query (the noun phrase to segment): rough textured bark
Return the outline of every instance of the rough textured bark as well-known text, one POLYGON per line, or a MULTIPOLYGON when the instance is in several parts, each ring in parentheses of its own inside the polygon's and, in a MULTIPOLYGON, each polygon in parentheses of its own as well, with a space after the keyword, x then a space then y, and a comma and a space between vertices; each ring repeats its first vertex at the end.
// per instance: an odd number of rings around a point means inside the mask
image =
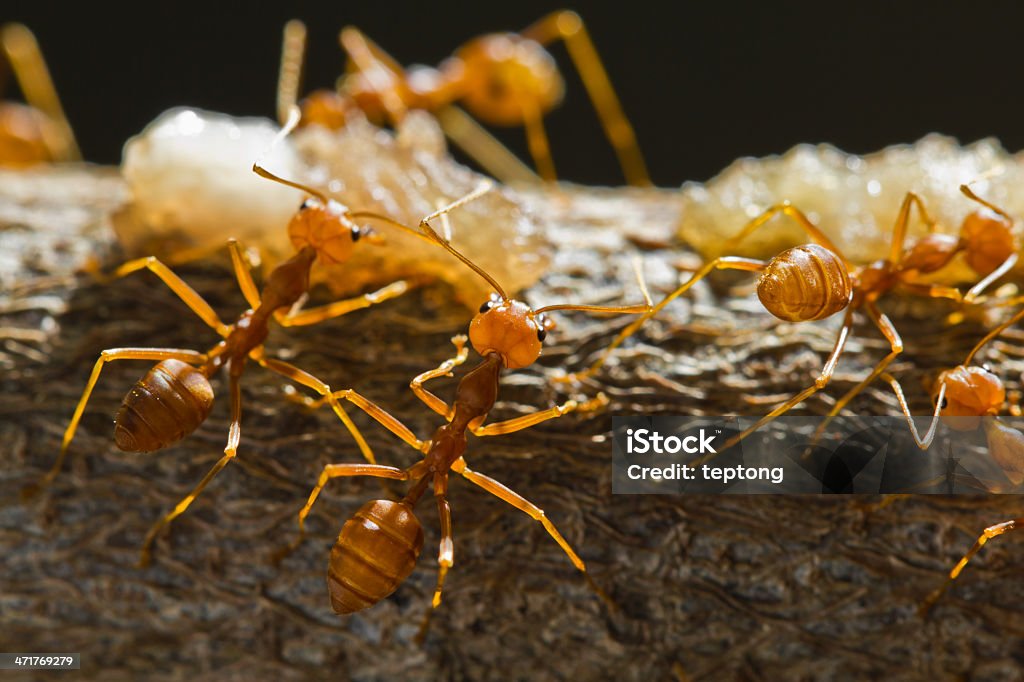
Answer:
MULTIPOLYGON (((117 346, 209 347, 216 337, 146 272, 106 285, 69 274, 91 254, 104 259, 111 245, 106 219, 123 197, 120 183, 103 169, 0 177, 0 235, 6 243, 0 330, 0 457, 2 461, 0 648, 5 651, 80 651, 84 678, 351 679, 863 679, 1015 679, 1024 663, 1024 619, 1019 571, 1024 554, 1014 535, 991 543, 927 620, 914 610, 985 525, 1020 514, 1018 497, 909 498, 878 508, 874 498, 612 496, 609 415, 637 411, 674 414, 756 413, 810 383, 829 347, 836 321, 800 326, 776 324, 749 298, 704 285, 653 322, 583 394, 605 390, 613 402, 604 413, 555 420, 515 435, 471 441, 468 461, 542 506, 581 555, 616 607, 599 599, 537 523, 455 477, 451 485, 456 564, 423 646, 413 640, 435 584, 437 516, 429 500, 418 507, 428 538, 417 569, 393 597, 360 614, 341 619, 330 611, 324 577, 329 549, 345 518, 366 500, 386 494, 377 480, 333 481, 313 510, 308 542, 278 566, 268 556, 295 535, 295 515, 325 462, 360 460, 351 438, 329 412, 311 413, 283 399, 279 378, 252 367, 244 377, 242 443, 239 457, 158 543, 152 568, 134 568, 143 534, 216 462, 227 435, 226 384, 208 422, 181 444, 150 456, 121 453, 113 446, 111 419, 123 395, 146 369, 144 362, 114 363, 105 370, 72 448, 71 462, 49 491, 27 503, 17 493, 49 467, 98 351, 117 346)), ((451 355, 450 339, 469 319, 440 284, 313 328, 273 332, 267 349, 341 387, 353 387, 388 407, 425 438, 439 422, 407 390, 408 379, 451 355)), ((530 203, 548 218, 558 250, 547 278, 525 294, 534 304, 636 298, 625 234, 641 251, 655 293, 671 288, 686 254, 671 244, 675 206, 672 193, 568 189, 557 196, 532 195, 530 203)), ((920 412, 927 409, 926 383, 939 368, 955 364, 984 330, 981 320, 945 327, 946 304, 886 302, 909 347, 897 367, 920 412)), ((580 368, 626 321, 562 315, 538 368, 508 374, 495 417, 510 417, 566 398, 547 381, 560 367, 580 368)), ((864 323, 827 394, 807 402, 806 412, 820 413, 887 351, 884 341, 864 323)), ((227 320, 245 305, 225 264, 203 261, 178 269, 227 320)), ((368 419, 353 414, 383 464, 409 465, 417 454, 368 419)), ((1017 391, 1022 364, 1012 342, 985 353, 1017 391)), ((852 405, 860 413, 893 413, 896 405, 881 384, 852 405)), ((454 379, 438 381, 439 395, 450 394, 454 379)))

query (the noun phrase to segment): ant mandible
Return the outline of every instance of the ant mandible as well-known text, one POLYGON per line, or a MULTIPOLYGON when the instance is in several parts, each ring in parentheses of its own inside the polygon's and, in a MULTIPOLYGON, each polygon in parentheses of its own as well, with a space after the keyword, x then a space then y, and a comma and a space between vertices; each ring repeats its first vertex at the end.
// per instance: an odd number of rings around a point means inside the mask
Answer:
POLYGON ((445 208, 420 222, 423 232, 486 280, 496 291, 469 324, 469 334, 453 337, 456 355, 412 380, 410 386, 418 398, 447 421, 427 441, 419 440, 407 426, 376 404, 352 390, 338 391, 317 400, 305 399, 312 408, 334 398, 352 402, 411 447, 424 454, 424 458, 407 469, 373 464, 327 464, 299 515, 299 538, 284 551, 294 550, 305 536, 305 520, 325 484, 336 477, 368 476, 414 482, 401 501, 377 500, 366 503, 345 523, 330 555, 328 583, 333 609, 341 615, 368 608, 391 594, 411 573, 422 548, 423 532, 413 507, 429 487, 437 500, 441 531, 438 579, 432 602, 435 609, 440 603, 445 577, 454 560, 451 513, 447 497, 449 471, 453 471, 540 522, 578 569, 586 574, 586 566, 541 509, 491 477, 470 469, 462 457, 467 447, 467 431, 481 437, 512 433, 571 412, 593 410, 608 403, 604 394, 581 403, 574 400, 516 418, 487 425, 483 423, 497 400, 502 370, 527 367, 539 357, 546 334, 554 324, 546 314, 560 310, 578 310, 598 313, 639 314, 652 309, 639 269, 638 276, 646 304, 623 306, 560 304, 533 309, 521 301, 511 299, 493 277, 443 239, 429 226, 429 221, 448 212, 445 208), (452 370, 468 359, 467 339, 483 360, 460 379, 452 406, 423 386, 429 379, 452 375, 452 370))
POLYGON ((0 25, 0 54, 13 73, 28 105, 9 101, 0 102, 0 165, 25 166, 38 163, 58 161, 78 161, 81 157, 73 132, 67 120, 35 37, 26 26, 15 23, 0 25))
POLYGON ((772 315, 787 322, 819 321, 844 310, 844 317, 833 349, 813 385, 792 396, 744 431, 728 439, 720 450, 726 449, 828 386, 852 329, 854 312, 863 309, 890 344, 890 351, 865 378, 834 404, 821 428, 860 392, 874 381, 903 350, 903 340, 889 318, 877 307, 878 298, 894 290, 928 297, 973 300, 989 284, 1010 269, 1017 259, 1010 217, 963 185, 960 189, 970 199, 983 206, 965 217, 958 237, 935 232, 935 225, 918 194, 907 192, 894 224, 889 258, 855 268, 829 240, 801 211, 787 201, 772 207, 748 223, 741 232, 727 242, 728 251, 778 214, 789 216, 806 232, 812 242, 784 251, 768 261, 732 256, 719 257, 708 263, 644 315, 626 327, 587 370, 558 378, 564 382, 588 377, 600 369, 614 350, 646 321, 715 270, 729 269, 760 273, 757 288, 759 300, 772 315), (962 251, 970 267, 984 278, 964 296, 955 288, 918 282, 917 276, 937 272, 962 251), (916 206, 924 222, 928 225, 929 233, 904 248, 911 206, 916 206))
MULTIPOLYGON (((554 59, 544 47, 560 39, 564 42, 622 168, 629 185, 651 185, 650 179, 633 131, 595 47, 578 13, 563 10, 554 12, 519 33, 490 33, 467 42, 437 68, 418 66, 408 71, 355 27, 344 28, 339 38, 351 61, 352 72, 341 80, 342 94, 318 92, 306 102, 307 119, 336 127, 344 124, 346 112, 353 104, 372 118, 388 118, 392 124, 401 121, 408 109, 424 109, 435 114, 448 135, 497 177, 507 180, 523 178, 518 162, 509 162, 507 150, 453 103, 460 102, 475 117, 493 126, 525 126, 530 153, 543 180, 553 181, 557 178, 542 117, 562 100, 565 88, 554 59)), ((298 68, 283 65, 300 63, 294 58, 281 62, 284 90, 294 96, 298 68)), ((286 53, 297 54, 302 25, 293 23, 286 30, 286 53)))
MULTIPOLYGON (((183 513, 219 472, 235 457, 240 439, 241 402, 240 381, 248 360, 322 394, 351 433, 367 462, 375 462, 372 450, 331 392, 330 386, 298 367, 266 356, 263 345, 272 320, 285 327, 311 325, 399 296, 410 288, 406 281, 397 281, 375 292, 291 314, 291 310, 309 290, 310 269, 317 259, 328 264, 346 261, 361 238, 379 244, 383 241, 371 230, 356 223, 360 219, 379 220, 425 239, 420 232, 377 213, 350 210, 315 189, 274 175, 256 162, 252 170, 261 176, 310 194, 289 223, 288 231, 297 253, 270 272, 261 293, 256 286, 239 245, 235 240, 228 241, 236 279, 249 307, 231 326, 223 323, 209 303, 155 256, 133 260, 119 267, 110 277, 117 278, 148 268, 223 339, 206 352, 184 349, 150 348, 115 348, 102 351, 64 435, 58 459, 42 480, 25 491, 29 496, 51 482, 60 471, 83 412, 105 364, 121 360, 150 360, 158 363, 128 392, 115 418, 114 442, 122 451, 149 452, 169 447, 194 431, 208 417, 215 397, 209 379, 222 368, 228 371, 232 418, 224 455, 185 498, 148 530, 141 552, 140 566, 149 564, 152 545, 159 531, 183 513)), ((274 139, 271 148, 288 134, 299 120, 298 110, 274 139)), ((488 189, 483 187, 447 206, 448 211, 474 199, 488 189)))

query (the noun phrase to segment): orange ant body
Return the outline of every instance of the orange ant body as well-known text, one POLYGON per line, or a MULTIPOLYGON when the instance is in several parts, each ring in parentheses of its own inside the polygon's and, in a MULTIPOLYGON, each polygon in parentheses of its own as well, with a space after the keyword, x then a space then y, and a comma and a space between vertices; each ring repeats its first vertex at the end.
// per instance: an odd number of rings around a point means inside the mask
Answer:
MULTIPOLYGON (((1024 434, 997 418, 1006 400, 1006 390, 1000 378, 986 367, 971 365, 973 359, 982 348, 1009 328, 1024 318, 1024 310, 1020 310, 1005 322, 992 330, 977 343, 968 354, 963 363, 952 369, 943 371, 938 378, 935 414, 925 438, 920 437, 909 415, 902 387, 897 379, 888 374, 883 374, 883 378, 891 385, 904 412, 915 439, 923 450, 932 443, 940 417, 951 429, 967 431, 983 425, 991 457, 1001 468, 1013 486, 1019 486, 1024 480, 1024 434)), ((920 607, 922 614, 927 612, 952 584, 973 556, 977 554, 989 539, 1024 526, 1024 517, 993 525, 985 529, 972 547, 958 562, 950 572, 946 581, 926 598, 920 607)))
POLYGON ((27 104, 8 101, 0 102, 0 164, 19 167, 48 162, 80 160, 80 154, 71 128, 66 118, 35 37, 27 27, 13 23, 0 26, 0 53, 13 72, 27 104))
MULTIPOLYGON (((433 112, 448 135, 491 173, 506 181, 537 178, 474 121, 472 117, 498 127, 525 126, 530 153, 543 180, 554 181, 556 176, 548 140, 542 121, 544 115, 560 103, 564 93, 564 82, 546 45, 560 39, 565 42, 629 184, 651 185, 649 176, 633 131, 598 54, 578 13, 558 10, 519 33, 498 33, 481 36, 466 43, 437 68, 418 66, 408 71, 357 29, 347 26, 339 38, 351 61, 352 71, 343 78, 338 92, 316 91, 302 102, 303 120, 333 128, 341 128, 353 110, 360 110, 374 120, 397 124, 411 108, 433 112), (472 118, 455 106, 456 101, 466 107, 472 118)), ((283 109, 295 100, 305 27, 293 20, 286 28, 279 105, 283 109)))
POLYGON ((1017 259, 1011 219, 1004 212, 978 197, 965 185, 960 188, 966 196, 984 207, 966 216, 958 238, 934 233, 935 222, 930 218, 921 199, 912 192, 905 196, 894 225, 890 257, 861 267, 853 267, 824 234, 799 210, 787 202, 773 206, 745 226, 728 244, 733 247, 780 212, 798 222, 813 242, 786 250, 768 261, 728 256, 712 260, 639 319, 626 327, 591 367, 582 372, 560 378, 564 381, 588 377, 602 366, 611 352, 651 317, 714 270, 729 269, 760 273, 756 292, 762 304, 774 317, 791 322, 818 321, 844 310, 844 318, 831 353, 814 383, 775 408, 753 425, 725 442, 724 450, 826 387, 829 382, 852 329, 854 312, 863 309, 890 344, 890 353, 876 365, 869 375, 836 402, 814 436, 816 440, 829 420, 876 378, 903 351, 903 341, 893 324, 877 305, 878 299, 889 292, 899 291, 936 298, 973 299, 990 283, 1011 268, 1017 259), (917 277, 937 272, 962 251, 969 265, 985 278, 962 297, 958 289, 919 282, 917 277), (931 232, 905 248, 904 244, 911 206, 915 204, 931 232))
MULTIPOLYGON (((140 565, 147 565, 156 534, 184 511, 218 473, 235 457, 240 438, 241 400, 240 379, 249 361, 323 394, 356 441, 365 458, 372 463, 375 459, 365 440, 332 395, 328 385, 292 364, 266 357, 263 346, 272 319, 285 327, 315 324, 402 295, 410 286, 401 280, 375 292, 295 313, 288 313, 308 291, 311 266, 318 258, 327 264, 345 261, 360 238, 381 242, 372 231, 355 223, 360 218, 380 220, 423 238, 421 233, 379 214, 364 211, 352 212, 315 190, 278 177, 261 167, 258 160, 252 168, 260 176, 310 193, 287 227, 298 253, 271 270, 262 291, 258 291, 237 241, 228 241, 235 274, 241 290, 250 307, 231 325, 224 324, 209 304, 167 266, 154 257, 136 259, 119 267, 111 277, 122 277, 145 268, 154 273, 222 339, 208 351, 159 348, 115 348, 102 351, 66 431, 57 461, 39 484, 25 491, 31 493, 52 481, 59 472, 92 391, 105 364, 117 360, 155 360, 159 362, 128 392, 115 419, 115 442, 120 449, 132 452, 150 452, 169 446, 193 432, 209 416, 214 396, 209 379, 222 368, 228 371, 232 413, 228 439, 223 456, 189 494, 149 530, 141 550, 140 565)), ((280 131, 271 146, 288 134, 299 119, 296 109, 286 127, 280 131)), ((450 206, 468 202, 486 190, 479 190, 450 206)))
POLYGON ((407 469, 371 464, 327 464, 299 515, 300 536, 287 550, 294 549, 304 537, 306 517, 327 481, 338 477, 367 476, 415 482, 401 501, 375 500, 364 505, 345 523, 331 553, 328 571, 328 584, 333 609, 341 615, 368 608, 391 594, 411 573, 422 548, 423 532, 413 507, 427 489, 431 487, 437 502, 441 529, 438 578, 432 604, 438 607, 446 574, 453 563, 452 523, 447 494, 449 470, 457 473, 540 522, 580 571, 586 572, 585 565, 540 508, 488 476, 470 469, 463 458, 467 445, 467 431, 480 437, 511 433, 572 412, 591 410, 608 403, 604 395, 582 403, 572 400, 557 406, 491 425, 483 423, 498 398, 501 370, 527 367, 539 357, 547 330, 553 326, 546 313, 557 310, 579 310, 601 313, 640 314, 652 308, 641 277, 640 282, 647 304, 629 306, 553 305, 534 310, 526 304, 509 298, 495 280, 430 228, 428 220, 445 213, 441 210, 420 223, 425 233, 488 281, 496 291, 469 324, 469 336, 455 336, 456 355, 412 380, 410 386, 418 398, 446 420, 426 442, 417 438, 410 429, 375 403, 348 389, 306 403, 314 407, 331 398, 349 400, 425 457, 407 469), (423 387, 426 380, 449 375, 468 358, 467 339, 483 360, 460 379, 452 406, 423 387))

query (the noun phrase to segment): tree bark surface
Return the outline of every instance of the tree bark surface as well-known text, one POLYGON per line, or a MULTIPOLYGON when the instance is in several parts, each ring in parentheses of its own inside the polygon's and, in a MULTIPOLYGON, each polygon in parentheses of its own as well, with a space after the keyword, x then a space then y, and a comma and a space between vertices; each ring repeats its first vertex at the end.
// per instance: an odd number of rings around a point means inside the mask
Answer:
MULTIPOLYGON (((554 420, 513 435, 471 440, 466 461, 540 505, 578 552, 615 607, 600 599, 538 523, 454 475, 450 495, 455 531, 455 564, 423 645, 413 641, 434 589, 439 534, 435 507, 429 498, 417 507, 427 538, 416 570, 391 598, 349 618, 333 615, 324 583, 328 553, 345 519, 368 499, 400 495, 401 487, 367 479, 334 480, 313 509, 307 542, 277 566, 269 555, 296 536, 296 515, 325 463, 361 461, 352 439, 329 411, 311 412, 285 399, 280 378, 251 366, 243 378, 242 439, 238 457, 157 543, 151 568, 135 568, 143 536, 220 458, 229 422, 225 381, 214 382, 219 398, 208 421, 180 444, 150 455, 118 452, 112 440, 112 415, 146 363, 114 362, 104 370, 71 448, 70 462, 48 490, 26 503, 17 494, 52 465, 71 414, 100 350, 128 345, 209 349, 217 338, 148 272, 103 285, 74 272, 90 260, 114 263, 110 215, 126 198, 120 179, 106 168, 0 173, 0 283, 0 453, 3 502, 0 511, 0 651, 81 652, 84 679, 534 679, 1015 679, 1024 665, 1024 548, 1014 534, 989 544, 927 619, 915 609, 984 527, 1021 514, 1017 496, 910 497, 879 507, 880 498, 815 496, 624 496, 611 493, 611 414, 759 414, 811 383, 831 345, 838 319, 809 325, 777 324, 752 298, 725 287, 744 278, 721 277, 674 304, 637 336, 596 379, 566 391, 548 381, 560 368, 582 369, 628 320, 560 314, 538 366, 507 374, 493 419, 508 418, 602 390, 612 399, 606 411, 554 420)), ((694 257, 672 241, 678 211, 674 192, 566 188, 556 194, 526 192, 528 202, 547 222, 556 251, 548 275, 524 294, 532 304, 638 300, 630 253, 638 250, 656 299, 673 287, 694 257)), ((410 378, 452 356, 450 337, 465 330, 470 317, 441 283, 314 327, 272 331, 267 350, 321 377, 335 388, 351 387, 383 405, 425 439, 440 422, 407 389, 410 378)), ((930 410, 926 387, 939 369, 957 364, 985 329, 983 319, 946 326, 946 303, 885 300, 908 348, 895 367, 920 414, 930 410)), ((885 355, 889 346, 865 321, 858 325, 831 387, 802 408, 819 415, 885 355)), ((204 259, 177 270, 228 321, 245 305, 226 263, 204 259)), ((417 453, 352 408, 351 413, 382 463, 408 467, 417 453)), ((1012 337, 984 354, 1016 391, 1023 366, 1012 337)), ((877 383, 850 407, 859 414, 896 413, 887 385, 877 383)), ((449 399, 456 379, 441 379, 432 390, 449 399)))

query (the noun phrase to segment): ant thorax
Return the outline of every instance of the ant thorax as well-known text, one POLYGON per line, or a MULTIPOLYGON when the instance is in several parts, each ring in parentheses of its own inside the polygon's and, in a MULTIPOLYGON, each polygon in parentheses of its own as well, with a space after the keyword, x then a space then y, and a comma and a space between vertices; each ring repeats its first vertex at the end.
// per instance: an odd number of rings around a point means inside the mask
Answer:
POLYGON ((962 241, 954 235, 938 233, 931 233, 918 239, 905 251, 900 263, 901 269, 905 271, 913 270, 922 273, 929 273, 936 272, 946 266, 960 249, 962 241))

